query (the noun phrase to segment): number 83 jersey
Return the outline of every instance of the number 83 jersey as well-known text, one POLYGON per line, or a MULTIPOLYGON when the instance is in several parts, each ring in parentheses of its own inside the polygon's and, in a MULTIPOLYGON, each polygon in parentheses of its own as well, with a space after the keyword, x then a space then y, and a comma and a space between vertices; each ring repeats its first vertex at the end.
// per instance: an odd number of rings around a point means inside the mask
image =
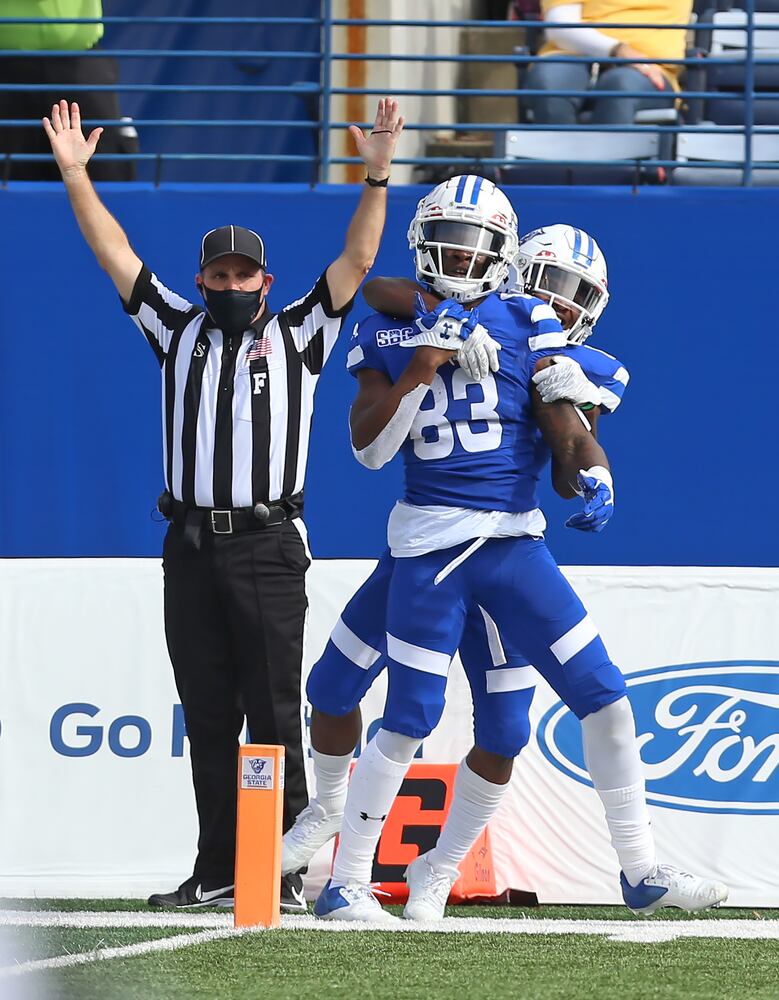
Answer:
MULTIPOLYGON (((401 450, 405 463, 407 503, 420 506, 445 506, 517 513, 537 509, 537 483, 550 454, 533 417, 530 395, 535 364, 541 356, 564 353, 578 360, 588 377, 602 390, 604 408, 612 411, 620 401, 628 375, 616 359, 592 348, 568 346, 560 323, 550 306, 535 297, 513 293, 493 293, 478 306, 480 322, 500 345, 500 370, 477 383, 454 362, 440 366, 401 450)), ((355 375, 364 368, 384 372, 393 383, 408 366, 413 348, 402 347, 403 342, 418 332, 410 321, 394 319, 374 312, 356 324, 347 360, 348 371, 355 375)))

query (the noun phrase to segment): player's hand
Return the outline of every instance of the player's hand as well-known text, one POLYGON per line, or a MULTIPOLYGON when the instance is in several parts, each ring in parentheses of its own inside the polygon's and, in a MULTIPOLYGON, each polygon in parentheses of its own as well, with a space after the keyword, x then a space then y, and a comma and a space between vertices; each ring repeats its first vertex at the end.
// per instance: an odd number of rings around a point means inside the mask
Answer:
POLYGON ((397 100, 387 97, 379 100, 374 125, 367 136, 357 125, 350 125, 349 130, 355 143, 358 154, 366 165, 368 174, 373 180, 381 180, 389 176, 390 166, 398 139, 403 130, 405 120, 399 113, 397 100))
POLYGON ((415 299, 415 317, 414 325, 420 332, 400 342, 402 347, 431 347, 456 353, 462 344, 460 331, 468 318, 467 314, 460 303, 450 299, 443 300, 432 310, 428 311, 420 294, 417 291, 415 299))
POLYGON ((578 406, 587 405, 600 405, 601 400, 599 388, 587 378, 581 367, 573 358, 562 356, 555 356, 548 359, 550 363, 531 377, 544 403, 550 403, 563 399, 578 406))
POLYGON ((607 524, 614 512, 614 495, 612 478, 608 470, 600 466, 595 466, 589 469, 580 471, 577 477, 577 491, 583 498, 585 502, 583 510, 566 519, 565 526, 584 531, 600 532, 607 524))
POLYGON ((613 53, 617 57, 633 60, 631 66, 650 80, 657 89, 662 91, 666 89, 666 79, 658 64, 643 62, 647 58, 646 54, 625 43, 621 43, 613 53))
POLYGON ((99 127, 92 130, 88 138, 84 137, 82 130, 79 105, 74 102, 68 107, 67 101, 63 100, 52 106, 51 119, 43 117, 42 124, 51 143, 54 156, 63 177, 69 172, 83 171, 94 152, 104 128, 99 127))
POLYGON ((460 331, 460 337, 466 337, 464 344, 460 348, 457 354, 457 360, 461 368, 475 381, 480 381, 492 372, 497 372, 500 367, 498 357, 501 346, 478 321, 477 309, 473 309, 468 316, 460 331))

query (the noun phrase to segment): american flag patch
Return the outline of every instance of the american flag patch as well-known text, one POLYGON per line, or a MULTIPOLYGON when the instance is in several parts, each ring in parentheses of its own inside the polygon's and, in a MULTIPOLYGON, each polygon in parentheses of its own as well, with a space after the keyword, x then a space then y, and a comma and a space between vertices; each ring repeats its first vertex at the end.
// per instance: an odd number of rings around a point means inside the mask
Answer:
POLYGON ((264 336, 260 338, 255 339, 246 357, 246 361, 250 362, 269 355, 272 353, 272 346, 270 336, 264 336))

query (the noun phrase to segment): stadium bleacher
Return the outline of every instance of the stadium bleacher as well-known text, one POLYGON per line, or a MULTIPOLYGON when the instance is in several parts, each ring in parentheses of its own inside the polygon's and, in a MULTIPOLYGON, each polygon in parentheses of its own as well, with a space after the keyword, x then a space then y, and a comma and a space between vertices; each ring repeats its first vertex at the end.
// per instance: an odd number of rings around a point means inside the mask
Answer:
MULTIPOLYGON (((450 121, 421 116, 409 122, 409 132, 418 132, 415 150, 402 161, 425 183, 467 169, 500 176, 504 183, 579 184, 771 185, 779 182, 779 2, 771 0, 737 4, 724 0, 696 0, 678 111, 643 112, 632 126, 589 127, 586 109, 575 131, 537 126, 528 120, 523 94, 525 73, 541 38, 538 21, 383 19, 337 18, 333 3, 301 0, 282 17, 243 16, 256 13, 253 5, 231 4, 242 16, 219 17, 219 4, 198 5, 198 17, 144 15, 126 0, 115 0, 105 21, 104 52, 116 54, 121 68, 118 89, 124 116, 133 119, 142 140, 136 158, 139 180, 285 181, 311 182, 346 179, 343 168, 354 162, 334 140, 371 96, 387 89, 387 77, 403 84, 389 88, 421 107, 450 108, 450 121), (355 37, 365 47, 366 29, 384 33, 386 52, 355 50, 355 37), (421 39, 453 38, 433 48, 419 43, 421 39)), ((18 123, 0 119, 0 133, 18 123)))

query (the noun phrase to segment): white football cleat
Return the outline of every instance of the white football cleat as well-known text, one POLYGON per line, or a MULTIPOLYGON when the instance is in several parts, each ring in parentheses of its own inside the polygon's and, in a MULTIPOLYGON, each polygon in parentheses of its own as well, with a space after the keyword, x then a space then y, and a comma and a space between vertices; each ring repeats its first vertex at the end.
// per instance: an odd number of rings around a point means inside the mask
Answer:
POLYGON ((314 906, 313 912, 318 919, 368 922, 373 923, 397 923, 399 919, 383 908, 370 885, 358 884, 334 885, 330 879, 325 885, 314 906))
POLYGON ((423 854, 413 861, 406 869, 405 876, 409 891, 409 897, 403 912, 403 919, 427 922, 443 919, 445 907, 452 887, 460 872, 436 868, 428 861, 428 854, 423 854))
POLYGON ((339 833, 343 813, 328 814, 320 804, 314 799, 297 817, 293 826, 284 834, 282 842, 282 875, 299 871, 307 865, 319 849, 339 833))
POLYGON ((658 865, 653 873, 645 878, 635 887, 630 886, 623 872, 620 877, 623 898, 625 903, 632 912, 639 915, 649 915, 664 907, 674 907, 691 912, 699 911, 718 906, 728 899, 728 888, 723 883, 695 876, 670 865, 658 865))

